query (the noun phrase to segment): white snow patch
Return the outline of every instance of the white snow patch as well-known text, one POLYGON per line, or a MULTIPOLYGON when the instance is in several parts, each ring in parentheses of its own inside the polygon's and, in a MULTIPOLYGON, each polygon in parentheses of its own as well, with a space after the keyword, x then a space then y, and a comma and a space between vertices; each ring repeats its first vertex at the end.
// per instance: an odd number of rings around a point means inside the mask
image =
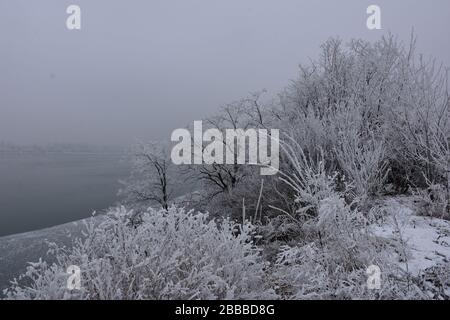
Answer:
POLYGON ((406 254, 407 258, 406 261, 398 261, 400 267, 410 272, 413 276, 417 276, 424 270, 440 264, 446 264, 450 262, 450 222, 435 218, 416 216, 413 211, 411 202, 404 198, 392 198, 385 202, 383 208, 388 215, 381 224, 373 227, 375 235, 396 241, 405 244, 406 254))

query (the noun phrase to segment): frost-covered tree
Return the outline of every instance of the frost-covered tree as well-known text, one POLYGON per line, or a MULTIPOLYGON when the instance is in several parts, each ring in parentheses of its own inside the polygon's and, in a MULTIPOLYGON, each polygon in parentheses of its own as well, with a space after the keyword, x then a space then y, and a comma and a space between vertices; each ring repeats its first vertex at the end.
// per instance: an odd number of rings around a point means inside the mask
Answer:
MULTIPOLYGON (((217 141, 223 145, 223 154, 225 155, 232 150, 233 163, 204 163, 185 166, 183 171, 190 181, 200 182, 202 193, 201 201, 198 205, 211 213, 222 215, 225 211, 227 215, 241 218, 242 207, 244 202, 247 209, 254 216, 255 210, 261 210, 261 198, 267 199, 270 193, 271 177, 261 177, 259 165, 237 164, 238 153, 246 153, 246 163, 248 163, 248 140, 246 140, 246 150, 239 150, 239 144, 231 145, 226 138, 226 130, 230 129, 235 130, 260 129, 268 129, 275 128, 273 118, 267 101, 263 100, 264 91, 251 94, 248 97, 223 106, 217 113, 203 120, 203 130, 216 129, 222 134, 223 140, 217 141), (261 189, 264 196, 259 196, 261 189)), ((202 150, 206 147, 202 145, 202 150)))
POLYGON ((149 205, 158 205, 167 210, 172 199, 173 201, 174 190, 175 168, 170 158, 170 150, 167 145, 160 143, 136 143, 130 152, 132 167, 131 175, 127 180, 121 181, 123 187, 119 190, 119 195, 124 197, 126 203, 149 205))

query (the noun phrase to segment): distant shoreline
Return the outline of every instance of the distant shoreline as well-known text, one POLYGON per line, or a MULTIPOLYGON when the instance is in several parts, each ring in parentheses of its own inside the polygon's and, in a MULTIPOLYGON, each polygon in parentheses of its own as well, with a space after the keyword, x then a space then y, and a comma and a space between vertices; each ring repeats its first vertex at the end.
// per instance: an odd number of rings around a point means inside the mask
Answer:
POLYGON ((91 155, 117 155, 117 156, 121 155, 125 155, 125 152, 113 152, 115 153, 109 152, 91 152, 85 151, 87 152, 81 151, 16 151, 4 150, 0 150, 0 154, 7 154, 20 155, 27 154, 34 155, 55 154, 70 154, 91 155))

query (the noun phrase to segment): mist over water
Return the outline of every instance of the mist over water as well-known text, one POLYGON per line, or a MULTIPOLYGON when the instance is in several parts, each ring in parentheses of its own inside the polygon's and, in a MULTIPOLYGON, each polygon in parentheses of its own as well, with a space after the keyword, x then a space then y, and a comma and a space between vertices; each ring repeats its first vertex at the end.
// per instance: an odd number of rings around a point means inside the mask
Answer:
POLYGON ((129 173, 129 165, 122 153, 65 153, 61 152, 47 153, 0 153, 0 236, 31 231, 77 220, 91 216, 93 211, 107 208, 118 201, 117 192, 120 187, 119 179, 125 179, 129 173))

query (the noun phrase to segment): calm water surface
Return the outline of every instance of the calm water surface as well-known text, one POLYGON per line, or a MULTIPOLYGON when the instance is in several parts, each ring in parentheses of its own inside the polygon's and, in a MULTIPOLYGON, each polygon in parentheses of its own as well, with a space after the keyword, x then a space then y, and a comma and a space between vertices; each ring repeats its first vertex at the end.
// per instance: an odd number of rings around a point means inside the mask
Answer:
POLYGON ((0 236, 35 230, 89 217, 93 211, 106 208, 118 201, 117 192, 120 187, 118 180, 127 177, 130 169, 122 154, 53 153, 41 154, 0 154, 0 236))

